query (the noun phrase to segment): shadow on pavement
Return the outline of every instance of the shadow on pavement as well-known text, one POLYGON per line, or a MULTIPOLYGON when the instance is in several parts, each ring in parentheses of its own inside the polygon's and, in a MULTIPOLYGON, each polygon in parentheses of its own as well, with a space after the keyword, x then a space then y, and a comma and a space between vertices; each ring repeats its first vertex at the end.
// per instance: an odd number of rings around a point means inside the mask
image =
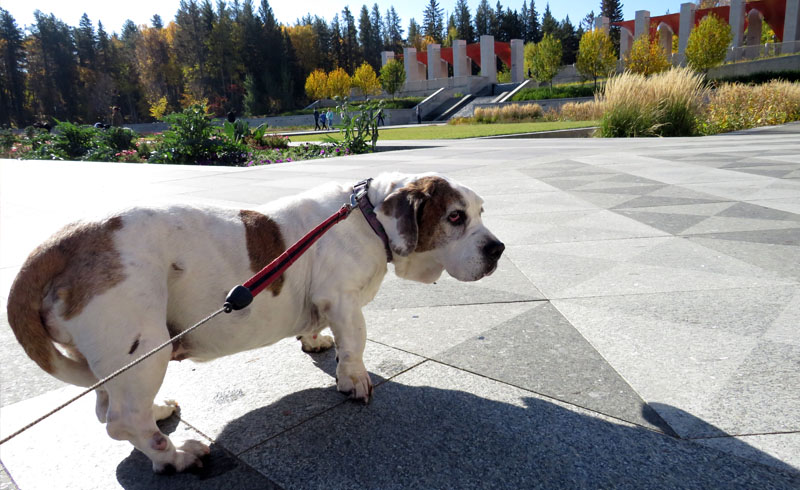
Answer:
POLYGON ((239 462, 223 449, 228 441, 236 441, 236 434, 282 412, 331 388, 303 390, 231 421, 221 433, 204 468, 193 474, 153 476, 147 459, 136 450, 118 466, 117 477, 123 488, 274 488, 275 483, 288 488, 582 488, 715 488, 800 488, 800 472, 752 448, 769 467, 727 453, 637 427, 622 425, 573 411, 539 398, 511 396, 507 392, 489 395, 507 400, 497 401, 466 392, 387 382, 376 389, 374 400, 368 407, 346 401, 278 435, 264 433, 264 442, 241 453, 239 462))

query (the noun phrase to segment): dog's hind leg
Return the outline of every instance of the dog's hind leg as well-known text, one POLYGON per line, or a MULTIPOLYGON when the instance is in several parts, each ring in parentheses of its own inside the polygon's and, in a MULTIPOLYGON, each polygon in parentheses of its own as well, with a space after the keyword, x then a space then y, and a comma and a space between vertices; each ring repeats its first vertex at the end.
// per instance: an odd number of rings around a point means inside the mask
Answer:
MULTIPOLYGON (((155 472, 163 472, 171 467, 178 471, 182 471, 194 465, 202 466, 200 458, 209 453, 209 448, 199 441, 189 440, 176 447, 167 435, 163 434, 156 425, 156 420, 168 417, 176 410, 177 404, 170 402, 164 406, 153 403, 166 371, 171 354, 167 349, 158 353, 106 384, 109 398, 109 405, 107 419, 107 432, 113 439, 130 441, 134 446, 150 458, 155 472)), ((153 338, 149 341, 143 335, 140 341, 145 344, 145 351, 167 339, 165 329, 163 338, 153 338)))

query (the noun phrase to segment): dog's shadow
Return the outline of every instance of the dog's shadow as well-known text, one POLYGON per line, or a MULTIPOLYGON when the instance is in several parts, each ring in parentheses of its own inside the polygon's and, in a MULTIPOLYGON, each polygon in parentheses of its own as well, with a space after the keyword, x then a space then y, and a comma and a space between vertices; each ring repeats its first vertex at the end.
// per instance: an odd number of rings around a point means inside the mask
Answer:
MULTIPOLYGON (((727 487, 732 488, 800 488, 800 471, 736 439, 726 436, 727 453, 642 428, 616 423, 519 392, 512 396, 505 388, 493 394, 493 383, 485 383, 486 398, 462 391, 389 382, 376 386, 374 399, 368 407, 343 400, 321 409, 293 427, 257 434, 257 428, 304 403, 334 396, 336 387, 302 390, 229 422, 216 439, 202 469, 168 476, 151 474, 149 460, 136 450, 117 467, 118 482, 126 489, 193 488, 281 488, 275 483, 296 488, 470 488, 482 487, 536 488, 643 488, 727 487), (225 448, 240 447, 236 456, 225 448), (730 453, 747 454, 746 460, 730 453), (252 442, 241 447, 243 438, 252 442)), ((669 410, 708 434, 726 435, 717 428, 677 408, 660 405, 658 411, 669 410)), ((335 369, 335 358, 328 353, 315 356, 321 370, 335 369)), ((178 418, 164 420, 163 431, 176 430, 178 418)))

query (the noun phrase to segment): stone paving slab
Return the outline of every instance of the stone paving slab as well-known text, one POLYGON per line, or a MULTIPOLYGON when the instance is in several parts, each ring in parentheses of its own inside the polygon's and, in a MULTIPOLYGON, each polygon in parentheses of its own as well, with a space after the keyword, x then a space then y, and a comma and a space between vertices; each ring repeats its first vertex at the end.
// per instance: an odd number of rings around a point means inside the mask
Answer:
POLYGON ((351 404, 335 391, 333 354, 305 355, 294 339, 205 364, 172 364, 161 394, 183 403, 181 417, 168 420, 164 430, 211 440, 212 456, 200 472, 155 478, 146 459, 127 444, 110 440, 94 415, 94 401, 88 398, 0 449, 0 457, 9 474, 0 472, 0 488, 55 488, 338 488, 463 487, 800 488, 800 421, 797 417, 800 345, 800 123, 778 128, 706 138, 532 140, 508 139, 386 143, 382 146, 414 149, 252 168, 230 168, 67 162, 0 162, 0 433, 5 434, 75 392, 39 370, 23 353, 7 326, 4 302, 14 275, 30 250, 62 225, 77 218, 136 204, 178 200, 248 208, 324 181, 352 182, 386 171, 440 171, 473 187, 486 200, 484 220, 508 245, 500 266, 492 277, 470 285, 445 278, 430 286, 387 278, 376 300, 365 309, 368 328, 367 365, 377 385, 373 405, 351 404))

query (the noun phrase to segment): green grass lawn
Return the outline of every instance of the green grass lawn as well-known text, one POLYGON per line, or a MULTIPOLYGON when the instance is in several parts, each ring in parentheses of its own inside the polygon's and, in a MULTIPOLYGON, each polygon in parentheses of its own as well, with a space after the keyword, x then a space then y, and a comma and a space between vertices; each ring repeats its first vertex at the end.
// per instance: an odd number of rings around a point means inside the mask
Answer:
MULTIPOLYGON (((457 139, 478 137, 511 134, 589 127, 598 125, 598 121, 559 121, 554 122, 505 123, 497 124, 475 124, 427 126, 379 130, 379 140, 413 140, 436 139, 457 139)), ((291 142, 323 141, 324 134, 316 135, 291 136, 291 142)), ((337 139, 341 137, 340 133, 329 133, 337 139)))

